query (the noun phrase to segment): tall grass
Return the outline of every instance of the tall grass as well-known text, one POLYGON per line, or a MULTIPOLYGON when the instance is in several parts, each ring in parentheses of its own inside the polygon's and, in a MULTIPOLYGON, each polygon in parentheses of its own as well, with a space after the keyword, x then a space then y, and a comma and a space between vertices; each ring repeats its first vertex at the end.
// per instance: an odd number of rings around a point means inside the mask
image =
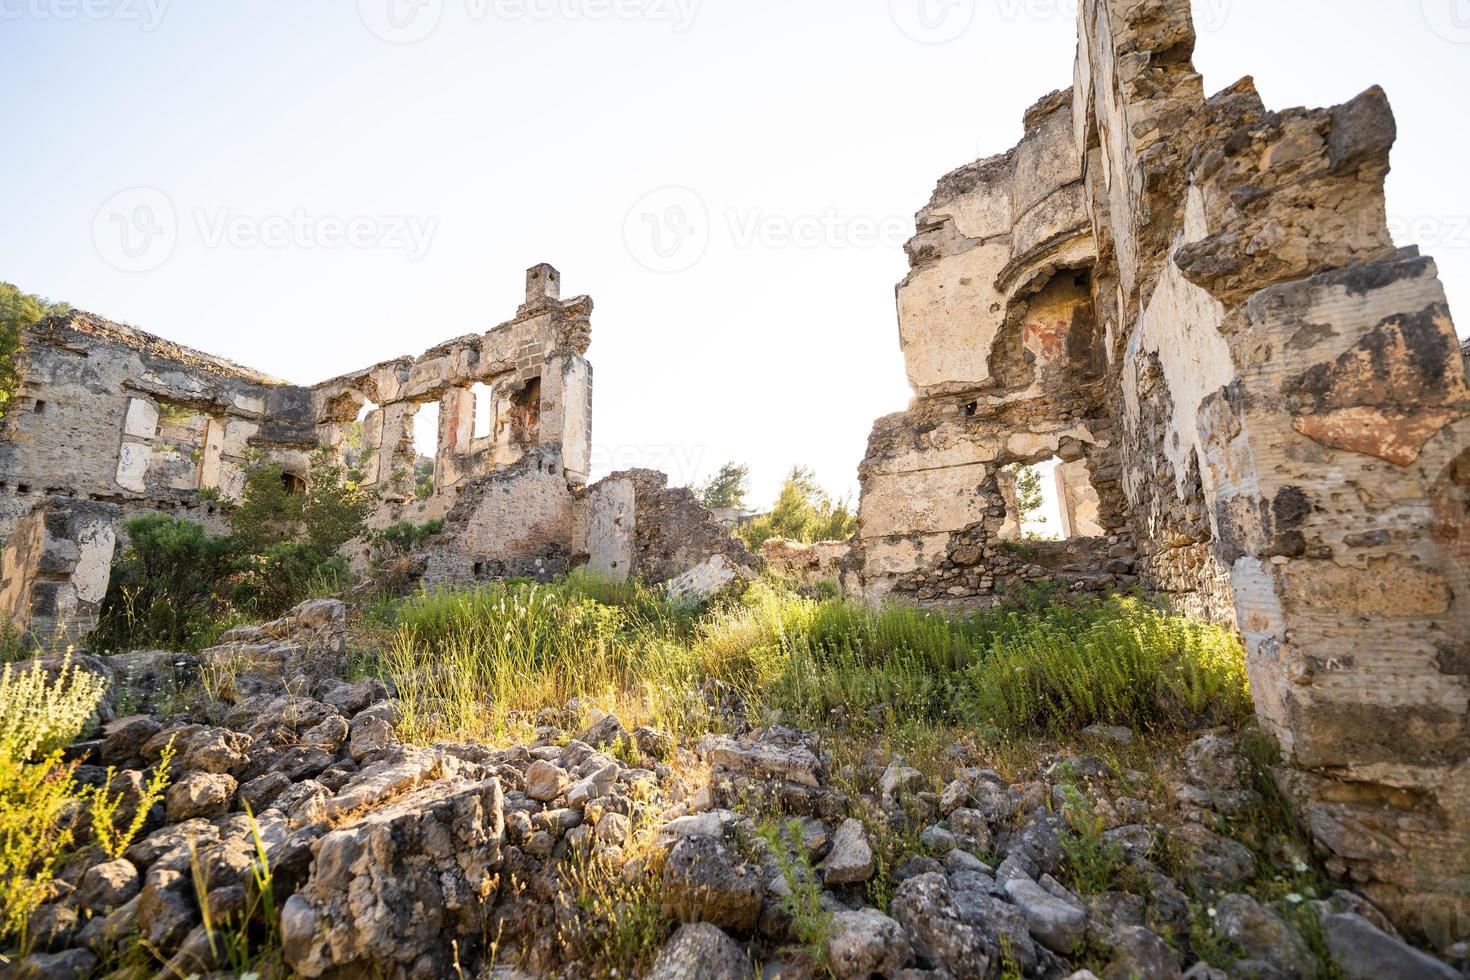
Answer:
POLYGON ((779 719, 808 726, 839 724, 880 728, 919 723, 989 727, 1002 734, 1063 732, 1102 722, 1150 729, 1242 720, 1249 710, 1243 650, 1231 634, 1131 598, 1002 609, 962 619, 895 606, 876 611, 847 601, 804 598, 771 581, 756 582, 741 596, 696 611, 634 585, 616 585, 577 575, 552 586, 519 583, 419 594, 377 612, 393 631, 379 668, 395 683, 405 704, 404 735, 415 740, 456 737, 511 738, 526 733, 540 709, 561 706, 573 698, 618 714, 625 724, 650 723, 690 737, 722 724, 716 709, 737 706, 753 722, 779 719))

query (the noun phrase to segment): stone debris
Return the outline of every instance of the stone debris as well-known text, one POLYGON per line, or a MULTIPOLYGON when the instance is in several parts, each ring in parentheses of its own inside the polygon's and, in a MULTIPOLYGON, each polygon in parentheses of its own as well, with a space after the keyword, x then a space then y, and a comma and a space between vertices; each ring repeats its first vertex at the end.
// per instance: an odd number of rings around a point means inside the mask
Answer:
MULTIPOLYGON (((1238 745, 1207 734, 1183 750, 1168 771, 1177 779, 1208 784, 1201 802, 1176 802, 1174 823, 1118 824, 1104 834, 1148 887, 1149 900, 1117 891, 1081 898, 1061 883, 1064 822, 1048 802, 1068 798, 1047 780, 1106 768, 1085 756, 1041 759, 1034 780, 1007 786, 990 770, 956 769, 951 796, 975 805, 944 811, 925 771, 883 759, 843 778, 867 787, 859 799, 834 790, 819 736, 781 727, 705 737, 699 745, 716 785, 742 780, 741 798, 689 783, 661 759, 693 763, 699 758, 672 738, 628 738, 619 719, 605 715, 577 734, 543 724, 534 743, 501 749, 472 744, 405 746, 391 728, 396 702, 339 696, 334 704, 276 690, 280 679, 268 663, 261 675, 241 677, 236 704, 211 708, 216 717, 261 698, 270 712, 239 712, 243 731, 201 721, 116 718, 93 745, 139 783, 169 745, 201 769, 177 772, 168 805, 149 815, 144 835, 118 860, 91 853, 64 875, 75 884, 31 916, 37 951, 17 966, 20 975, 82 975, 138 936, 146 939, 178 974, 207 974, 224 966, 201 918, 206 907, 217 922, 252 908, 260 848, 271 870, 284 960, 298 976, 436 978, 477 967, 486 935, 500 936, 500 955, 527 978, 578 974, 563 942, 568 878, 592 859, 620 878, 645 879, 658 912, 679 926, 651 964, 652 977, 743 977, 791 947, 798 894, 829 916, 821 947, 838 978, 990 975, 1008 962, 1028 977, 1066 977, 1084 950, 1107 964, 1101 977, 1179 978, 1184 965, 1162 937, 1190 929, 1190 903, 1152 861, 1159 840, 1174 839, 1197 886, 1218 897, 1213 929, 1237 954, 1237 971, 1305 977, 1316 962, 1303 935, 1287 914, 1229 888, 1255 874, 1236 850, 1249 850, 1197 822, 1244 773, 1238 745), (887 908, 874 908, 868 886, 880 872, 874 837, 884 827, 913 835, 919 845, 893 872, 894 895, 887 908), (786 857, 779 861, 754 821, 772 807, 784 815, 786 857), (304 771, 289 749, 308 732, 327 760, 304 771), (640 740, 649 750, 620 762, 592 743, 638 752, 640 740)), ((1451 968, 1403 943, 1372 903, 1345 891, 1312 906, 1345 976, 1455 976, 1451 968)), ((1097 796, 1098 813, 1125 811, 1124 800, 1097 796)), ((799 975, 799 960, 783 960, 774 976, 799 975)), ((342 685, 320 679, 318 689, 340 693, 342 685)), ((284 677, 303 669, 288 660, 284 677)), ((1194 978, 1212 975, 1191 963, 1194 978)))

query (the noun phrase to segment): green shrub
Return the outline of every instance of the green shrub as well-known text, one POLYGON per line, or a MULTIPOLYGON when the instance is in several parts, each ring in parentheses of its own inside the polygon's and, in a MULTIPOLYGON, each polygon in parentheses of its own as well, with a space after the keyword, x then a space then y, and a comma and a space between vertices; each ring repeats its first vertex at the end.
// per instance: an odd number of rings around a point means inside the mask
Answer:
POLYGON ((75 763, 63 763, 62 747, 74 741, 90 723, 106 688, 102 678, 80 670, 66 657, 54 677, 38 663, 22 673, 7 665, 0 669, 0 944, 17 938, 24 949, 26 923, 31 913, 46 899, 55 870, 74 841, 75 833, 70 817, 81 794, 74 782, 75 763))
POLYGON ((128 543, 116 561, 96 629, 89 641, 94 649, 121 652, 146 646, 179 651, 195 652, 211 644, 220 634, 228 606, 220 587, 231 573, 235 562, 231 539, 210 536, 200 524, 156 514, 144 514, 125 522, 128 543))
POLYGON ((822 541, 842 541, 851 538, 857 532, 857 522, 846 501, 838 501, 816 484, 813 472, 806 467, 796 466, 786 478, 772 511, 738 527, 735 533, 753 550, 757 550, 767 539, 780 538, 806 544, 822 541))
POLYGON ((241 499, 228 514, 235 550, 239 558, 239 573, 234 592, 235 603, 252 616, 277 616, 308 597, 333 592, 351 581, 350 570, 339 554, 341 547, 366 533, 365 521, 376 500, 375 494, 360 483, 361 474, 346 470, 324 449, 312 458, 309 477, 303 490, 297 490, 278 461, 258 458, 249 466, 241 499))

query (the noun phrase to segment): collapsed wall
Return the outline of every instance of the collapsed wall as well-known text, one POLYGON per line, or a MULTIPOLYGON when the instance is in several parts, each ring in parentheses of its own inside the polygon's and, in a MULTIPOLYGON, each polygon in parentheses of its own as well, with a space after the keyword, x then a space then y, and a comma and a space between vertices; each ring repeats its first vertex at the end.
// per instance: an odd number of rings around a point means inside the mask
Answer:
POLYGON ((585 496, 584 520, 579 529, 580 550, 586 557, 588 571, 615 582, 634 580, 660 585, 674 595, 708 595, 738 579, 753 577, 760 563, 718 517, 700 503, 690 488, 669 488, 667 475, 650 469, 616 472, 588 489, 585 496))
MULTIPOLYGON (((442 343, 416 358, 400 358, 310 387, 293 385, 90 314, 70 311, 25 328, 17 361, 20 384, 12 408, 0 421, 0 534, 7 539, 0 607, 42 646, 65 647, 89 631, 107 587, 113 550, 128 517, 154 511, 197 521, 222 534, 225 509, 239 498, 254 459, 278 462, 288 492, 302 492, 310 480, 313 457, 322 452, 357 473, 379 495, 368 528, 443 518, 446 530, 426 543, 423 559, 431 583, 530 574, 545 577, 566 570, 576 548, 576 503, 591 463, 592 369, 585 356, 590 343, 591 299, 560 300, 560 274, 548 264, 527 271, 525 300, 512 319, 490 330, 442 343), (424 410, 438 411, 438 424, 428 480, 414 445, 414 419, 424 410)), ((359 541, 348 548, 361 570, 369 545, 359 541)))
POLYGON ((1330 865, 1409 928, 1444 942, 1470 935, 1470 598, 1467 594, 1466 512, 1470 512, 1470 402, 1463 356, 1432 261, 1391 241, 1383 192, 1396 127, 1384 93, 1374 88, 1336 109, 1267 111, 1248 78, 1208 99, 1191 60, 1194 36, 1188 0, 1087 0, 1081 6, 1074 88, 1048 96, 1029 111, 1021 145, 943 177, 908 248, 913 269, 898 291, 901 342, 916 398, 910 410, 878 421, 861 471, 863 492, 856 557, 867 597, 974 608, 1033 576, 1091 588, 1105 576, 1154 589, 1191 613, 1238 625, 1245 639, 1257 712, 1295 767, 1282 782, 1299 802, 1330 865), (1094 536, 1035 543, 1006 547, 1017 517, 1004 466, 1059 457, 1070 530, 1094 536))

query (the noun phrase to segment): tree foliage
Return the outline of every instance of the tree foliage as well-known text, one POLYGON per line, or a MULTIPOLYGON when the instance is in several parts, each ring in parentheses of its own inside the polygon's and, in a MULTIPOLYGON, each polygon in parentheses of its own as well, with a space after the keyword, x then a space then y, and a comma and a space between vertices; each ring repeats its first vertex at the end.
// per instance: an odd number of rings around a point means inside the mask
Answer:
POLYGON ((731 461, 723 465, 711 479, 699 487, 697 494, 702 504, 709 509, 726 508, 743 508, 748 490, 749 466, 731 461))
POLYGON ((276 460, 257 458, 249 468, 242 496, 229 517, 236 552, 240 560, 236 603, 258 614, 278 615, 312 592, 345 581, 350 573, 339 549, 365 532, 365 520, 375 504, 375 494, 360 483, 361 474, 348 471, 324 449, 312 457, 309 479, 302 488, 276 460))
POLYGON ((15 362, 24 328, 40 320, 70 308, 66 303, 54 303, 37 296, 25 293, 9 283, 0 283, 0 414, 4 413, 15 394, 19 380, 15 362))
POLYGON ((816 483, 815 475, 810 468, 798 465, 787 476, 772 511, 739 528, 737 533, 751 549, 756 549, 767 540, 777 538, 808 544, 823 541, 842 541, 851 538, 857 532, 857 521, 846 500, 838 501, 816 483))
POLYGON ((1040 513, 1044 505, 1040 470, 1032 466, 1021 466, 1015 470, 1017 506, 1022 524, 1046 524, 1046 517, 1040 513))
POLYGON ((199 649, 213 640, 214 627, 227 608, 228 598, 221 594, 221 583, 230 577, 236 558, 230 538, 210 536, 199 523, 156 514, 143 514, 125 522, 128 543, 116 560, 98 624, 90 642, 97 649, 118 650, 130 648, 141 641, 164 649, 189 651, 199 649))
POLYGON ((377 497, 359 482, 360 475, 345 469, 324 450, 313 457, 306 482, 290 477, 278 461, 256 456, 249 465, 241 498, 228 512, 230 536, 213 537, 198 523, 151 513, 135 517, 125 525, 129 541, 116 560, 97 628, 88 641, 95 650, 118 651, 151 647, 193 651, 210 645, 233 617, 274 617, 314 594, 333 591, 349 583, 350 569, 339 553, 345 544, 366 534, 366 519, 377 497))

